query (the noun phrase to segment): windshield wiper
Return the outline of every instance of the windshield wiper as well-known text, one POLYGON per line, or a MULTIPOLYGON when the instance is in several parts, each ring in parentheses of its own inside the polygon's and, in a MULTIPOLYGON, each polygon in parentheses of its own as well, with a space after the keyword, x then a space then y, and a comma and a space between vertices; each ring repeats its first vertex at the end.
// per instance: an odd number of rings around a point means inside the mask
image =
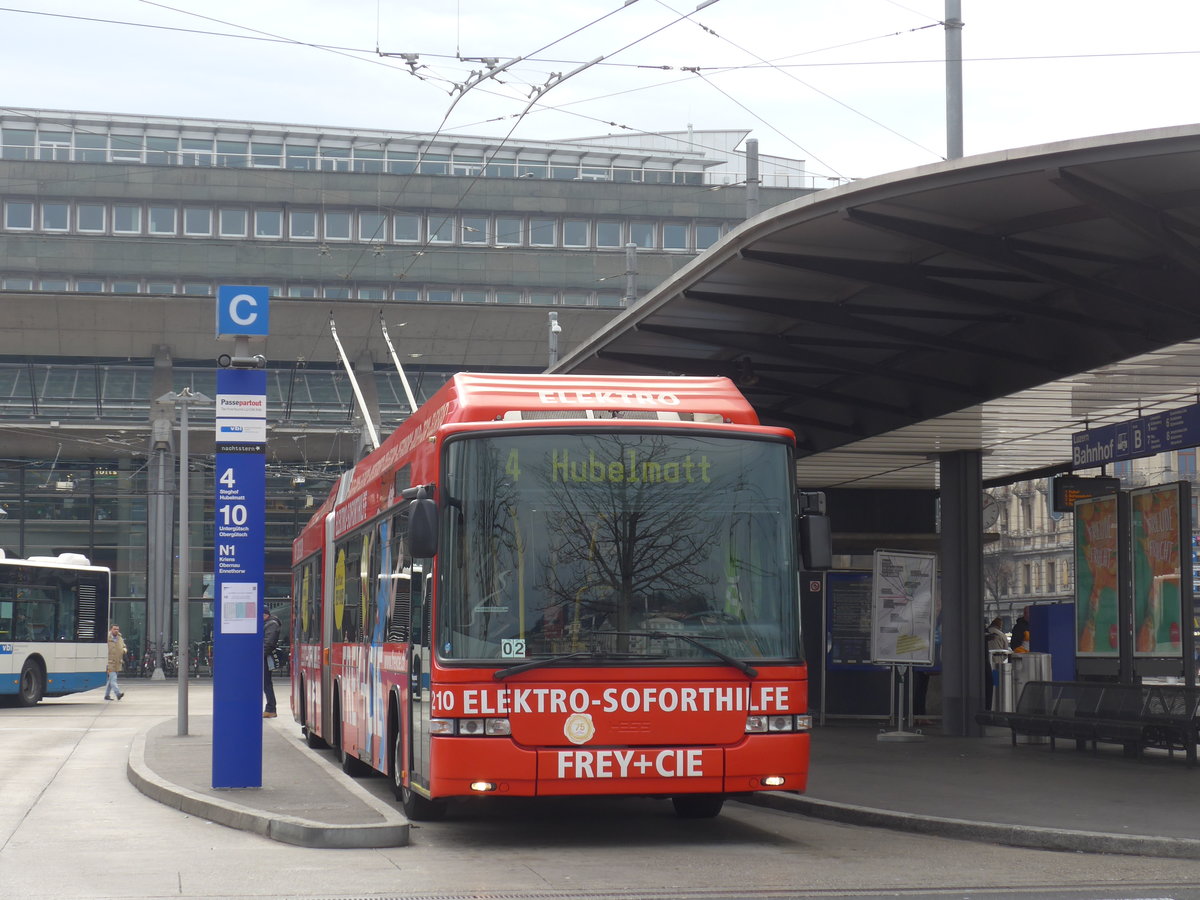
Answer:
POLYGON ((502 680, 508 676, 554 664, 563 661, 587 656, 600 655, 590 649, 557 656, 534 660, 507 668, 496 670, 493 674, 494 680, 502 680))
POLYGON ((752 678, 756 678, 759 674, 757 670, 746 662, 729 655, 685 633, 676 631, 657 631, 600 632, 596 634, 647 637, 658 640, 676 638, 684 641, 714 656, 752 678))

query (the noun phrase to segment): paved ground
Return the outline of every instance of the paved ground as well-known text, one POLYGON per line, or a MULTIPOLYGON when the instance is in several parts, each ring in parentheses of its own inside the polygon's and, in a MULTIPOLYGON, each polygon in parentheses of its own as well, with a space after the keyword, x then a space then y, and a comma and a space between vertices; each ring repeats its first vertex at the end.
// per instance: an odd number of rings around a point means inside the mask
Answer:
MULTIPOLYGON (((1194 810, 1200 791, 1200 768, 1187 768, 1181 754, 1172 757, 1152 751, 1142 760, 1126 759, 1115 746, 1081 753, 1070 744, 1011 744, 1007 731, 993 730, 983 739, 945 737, 931 727, 920 741, 880 741, 878 727, 837 723, 818 728, 814 733, 810 785, 806 795, 760 794, 751 802, 842 822, 1029 847, 1200 859, 1200 826, 1194 810)), ((394 846, 408 842, 408 824, 397 807, 379 800, 332 764, 329 754, 308 749, 283 704, 279 719, 264 720, 263 788, 231 791, 211 789, 211 716, 190 714, 186 736, 179 737, 176 717, 156 721, 139 734, 131 748, 128 773, 135 786, 160 801, 211 820, 303 846, 346 847, 394 846)))

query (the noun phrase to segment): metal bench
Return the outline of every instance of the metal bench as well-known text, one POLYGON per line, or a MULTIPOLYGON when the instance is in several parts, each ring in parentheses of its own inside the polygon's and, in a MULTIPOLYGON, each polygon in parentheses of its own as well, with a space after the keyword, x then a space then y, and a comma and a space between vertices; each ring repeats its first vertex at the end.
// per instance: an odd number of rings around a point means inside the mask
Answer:
POLYGON ((1036 681, 1025 684, 1014 712, 984 711, 975 716, 977 723, 1010 728, 1014 745, 1018 735, 1048 737, 1053 751, 1057 739, 1075 740, 1077 749, 1104 743, 1121 744, 1128 756, 1139 757, 1146 747, 1165 748, 1172 757, 1176 750, 1183 750, 1189 766, 1196 765, 1200 727, 1196 718, 1200 709, 1200 689, 1179 685, 1036 681))

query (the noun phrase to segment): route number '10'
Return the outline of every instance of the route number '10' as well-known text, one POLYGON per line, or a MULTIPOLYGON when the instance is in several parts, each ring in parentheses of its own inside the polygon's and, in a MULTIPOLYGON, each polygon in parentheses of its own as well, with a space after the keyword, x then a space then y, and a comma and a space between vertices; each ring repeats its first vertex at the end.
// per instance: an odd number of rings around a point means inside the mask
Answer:
POLYGON ((222 526, 240 526, 246 523, 248 515, 246 506, 242 504, 220 506, 219 510, 222 517, 222 526))

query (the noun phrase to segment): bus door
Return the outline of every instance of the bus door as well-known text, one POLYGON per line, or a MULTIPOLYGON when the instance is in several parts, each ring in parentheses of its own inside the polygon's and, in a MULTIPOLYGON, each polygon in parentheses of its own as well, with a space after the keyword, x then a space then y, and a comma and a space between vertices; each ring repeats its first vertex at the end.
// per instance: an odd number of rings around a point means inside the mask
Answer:
POLYGON ((428 567, 414 562, 411 572, 412 634, 409 649, 409 714, 411 749, 410 783, 428 787, 430 780, 429 762, 430 756, 430 715, 431 695, 430 686, 432 619, 429 589, 432 580, 425 577, 428 567))

